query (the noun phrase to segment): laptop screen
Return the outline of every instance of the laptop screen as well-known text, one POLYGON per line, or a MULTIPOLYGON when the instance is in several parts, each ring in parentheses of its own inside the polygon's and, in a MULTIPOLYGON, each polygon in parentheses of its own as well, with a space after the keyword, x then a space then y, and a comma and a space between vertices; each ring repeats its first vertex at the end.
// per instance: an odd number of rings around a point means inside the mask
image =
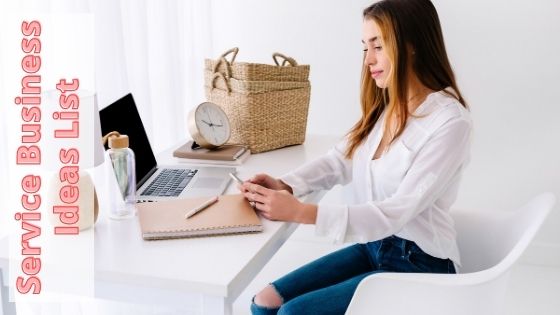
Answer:
POLYGON ((100 123, 103 136, 112 131, 116 131, 122 134, 128 135, 129 139, 129 147, 135 153, 136 171, 136 180, 138 188, 146 179, 145 176, 149 174, 151 170, 157 166, 157 162, 151 147, 146 133, 134 101, 132 94, 129 93, 123 97, 100 111, 100 123))

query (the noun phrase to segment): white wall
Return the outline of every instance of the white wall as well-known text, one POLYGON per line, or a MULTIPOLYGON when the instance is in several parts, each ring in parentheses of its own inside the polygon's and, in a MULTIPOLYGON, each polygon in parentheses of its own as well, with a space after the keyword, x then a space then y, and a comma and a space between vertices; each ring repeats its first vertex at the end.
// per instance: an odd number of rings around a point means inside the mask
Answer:
POLYGON ((230 48, 237 46, 240 50, 237 59, 241 61, 252 61, 273 64, 271 54, 277 51, 293 57, 301 64, 311 64, 310 80, 312 86, 308 130, 315 133, 344 134, 359 117, 359 72, 361 68, 363 49, 361 42, 361 11, 370 1, 353 1, 335 0, 313 1, 281 0, 270 1, 248 0, 214 0, 212 13, 213 39, 213 50, 216 56, 230 48))
MULTIPOLYGON (((461 85, 471 104, 475 127, 475 140, 472 153, 472 162, 466 174, 458 205, 468 207, 482 207, 489 210, 515 207, 539 192, 551 191, 560 199, 560 118, 560 103, 556 93, 560 84, 560 61, 558 52, 560 48, 560 18, 560 3, 556 1, 477 1, 466 2, 437 1, 450 55, 461 85)), ((546 255, 547 262, 560 265, 560 207, 557 205, 536 240, 532 249, 537 256, 546 255)))
MULTIPOLYGON (((541 191, 552 191, 560 199, 560 105, 556 94, 560 87, 560 18, 560 2, 551 0, 533 1, 482 0, 464 1, 435 0, 442 24, 448 52, 460 86, 471 107, 475 125, 475 132, 471 163, 465 175, 457 206, 482 208, 491 210, 515 208, 541 191)), ((285 52, 302 63, 311 65, 312 94, 307 132, 343 135, 360 115, 358 100, 362 48, 361 41, 361 11, 372 1, 304 1, 214 0, 212 4, 213 18, 212 22, 213 50, 215 56, 234 46, 240 47, 239 60, 271 63, 270 54, 275 51, 285 52)), ((557 206, 531 248, 531 255, 540 262, 560 265, 560 207, 557 206)))

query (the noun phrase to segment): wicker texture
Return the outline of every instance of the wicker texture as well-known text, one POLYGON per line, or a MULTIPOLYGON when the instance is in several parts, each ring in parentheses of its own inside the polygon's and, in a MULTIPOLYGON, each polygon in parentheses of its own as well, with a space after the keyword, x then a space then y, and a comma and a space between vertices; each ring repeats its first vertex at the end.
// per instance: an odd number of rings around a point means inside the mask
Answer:
POLYGON ((205 59, 205 70, 213 72, 219 72, 224 74, 228 78, 233 78, 238 80, 251 81, 290 81, 303 82, 308 80, 310 68, 310 65, 299 65, 295 60, 280 53, 275 53, 272 55, 275 65, 241 62, 234 62, 239 50, 240 49, 234 48, 227 51, 216 60, 210 59, 205 59), (231 54, 231 60, 227 60, 227 56, 231 54))
POLYGON ((229 118, 232 130, 232 134, 228 143, 248 145, 252 153, 263 152, 291 145, 304 143, 306 130, 308 109, 310 97, 310 84, 307 78, 309 71, 309 66, 293 66, 296 62, 292 58, 284 57, 284 66, 279 65, 275 66, 247 63, 232 63, 226 60, 225 56, 234 50, 230 50, 222 55, 217 61, 206 60, 206 66, 214 64, 215 69, 205 69, 205 86, 207 100, 221 106, 229 118), (254 79, 250 80, 240 79, 243 77, 254 79), (274 80, 270 78, 284 78, 274 80), (221 64, 224 70, 220 71, 221 64), (291 68, 292 71, 284 71, 291 68), (296 67, 300 71, 294 71, 296 67))
MULTIPOLYGON (((307 81, 300 82, 296 81, 247 81, 230 78, 229 79, 225 78, 224 80, 218 79, 214 82, 216 88, 224 90, 228 88, 227 84, 229 83, 229 88, 233 91, 243 94, 250 94, 265 93, 271 91, 299 89, 309 87, 309 82, 307 81)), ((212 86, 213 74, 211 71, 205 70, 205 86, 208 87, 212 86)))

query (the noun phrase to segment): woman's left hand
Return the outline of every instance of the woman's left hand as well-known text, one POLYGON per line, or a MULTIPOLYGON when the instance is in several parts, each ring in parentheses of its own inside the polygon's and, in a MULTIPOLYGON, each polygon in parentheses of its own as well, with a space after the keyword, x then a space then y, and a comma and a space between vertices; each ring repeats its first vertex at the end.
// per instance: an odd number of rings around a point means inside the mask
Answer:
POLYGON ((259 185, 248 182, 242 184, 243 194, 248 200, 255 202, 255 209, 259 211, 262 215, 264 217, 270 220, 299 222, 298 217, 303 213, 304 204, 302 203, 290 193, 285 190, 272 190, 259 185))

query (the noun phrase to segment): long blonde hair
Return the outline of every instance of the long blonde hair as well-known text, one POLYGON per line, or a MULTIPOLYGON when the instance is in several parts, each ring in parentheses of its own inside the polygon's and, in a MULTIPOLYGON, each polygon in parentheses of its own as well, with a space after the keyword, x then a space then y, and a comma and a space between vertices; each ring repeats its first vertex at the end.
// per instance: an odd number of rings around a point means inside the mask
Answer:
MULTIPOLYGON (((387 88, 383 89, 376 86, 375 81, 372 79, 367 65, 363 65, 361 76, 361 90, 360 97, 362 113, 362 117, 351 129, 347 135, 349 145, 345 153, 346 158, 351 159, 356 149, 367 137, 385 109, 387 110, 385 120, 396 117, 396 131, 390 140, 390 144, 401 135, 411 114, 408 109, 408 101, 409 97, 407 87, 409 75, 407 71, 410 63, 414 72, 422 84, 431 90, 440 91, 448 87, 452 87, 453 93, 447 90, 443 91, 458 100, 463 106, 468 107, 457 86, 453 72, 447 56, 440 24, 436 9, 429 0, 385 0, 374 3, 363 11, 363 20, 373 20, 379 27, 384 45, 383 49, 391 62, 391 70, 389 71, 387 88), (408 48, 414 51, 413 60, 409 59, 408 48)), ((386 123, 384 133, 390 132, 386 123)))

